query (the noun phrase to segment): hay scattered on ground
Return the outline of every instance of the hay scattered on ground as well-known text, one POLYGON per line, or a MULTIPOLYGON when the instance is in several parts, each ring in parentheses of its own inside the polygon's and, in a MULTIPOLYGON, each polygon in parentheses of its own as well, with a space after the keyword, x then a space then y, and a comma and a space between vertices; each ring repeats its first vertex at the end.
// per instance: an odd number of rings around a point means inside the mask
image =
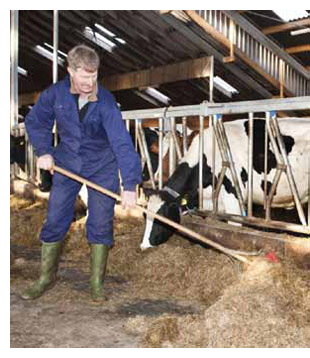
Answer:
POLYGON ((162 337, 163 327, 165 318, 161 317, 150 324, 141 343, 143 347, 205 347, 209 348, 266 347, 309 347, 310 337, 310 281, 309 273, 297 268, 292 263, 278 264, 272 264, 265 261, 257 260, 248 270, 243 273, 238 283, 228 287, 220 298, 210 307, 206 309, 202 315, 188 315, 184 317, 170 316, 166 323, 167 327, 174 321, 174 332, 180 332, 170 340, 168 336, 162 337))
POLYGON ((44 220, 46 211, 47 205, 46 201, 35 201, 21 198, 15 195, 11 195, 10 200, 10 229, 11 243, 19 244, 28 247, 39 246, 40 243, 38 239, 42 224, 44 220))
MULTIPOLYGON (((214 250, 206 249, 175 236, 165 244, 142 253, 139 248, 144 226, 143 220, 134 219, 121 219, 115 218, 115 245, 110 254, 107 275, 121 279, 126 285, 126 289, 117 293, 116 299, 125 303, 138 303, 147 300, 154 302, 162 300, 186 303, 190 305, 198 304, 200 309, 194 314, 166 313, 152 316, 140 314, 123 320, 125 328, 141 337, 141 347, 309 347, 310 337, 310 272, 297 267, 292 261, 284 260, 277 264, 270 263, 262 259, 255 259, 253 264, 247 267, 214 250)), ((27 201, 11 195, 11 244, 38 248, 40 244, 38 238, 46 211, 46 203, 27 201)), ((85 236, 85 218, 72 224, 66 239, 64 254, 66 265, 74 265, 87 273, 89 249, 85 236)))

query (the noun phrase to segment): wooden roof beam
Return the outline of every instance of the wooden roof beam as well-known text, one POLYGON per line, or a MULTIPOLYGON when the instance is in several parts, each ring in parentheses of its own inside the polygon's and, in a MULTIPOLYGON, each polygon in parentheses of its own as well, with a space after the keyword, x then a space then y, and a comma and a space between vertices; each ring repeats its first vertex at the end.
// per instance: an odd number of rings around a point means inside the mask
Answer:
MULTIPOLYGON (((184 80, 209 77, 211 69, 211 59, 210 56, 169 65, 156 67, 149 69, 122 74, 109 76, 102 79, 102 83, 107 90, 114 91, 137 88, 154 87, 164 83, 169 83, 184 80)), ((35 92, 33 93, 19 95, 19 105, 35 103, 39 94, 35 92)))
POLYGON ((300 27, 309 26, 310 24, 310 18, 306 18, 308 19, 304 19, 290 22, 285 24, 274 26, 268 27, 262 30, 262 32, 266 35, 268 35, 276 33, 289 31, 300 28, 300 27))
POLYGON ((115 91, 127 89, 152 86, 184 80, 207 77, 210 77, 210 66, 211 62, 210 57, 203 57, 201 58, 168 65, 156 67, 149 69, 111 76, 103 78, 102 82, 105 88, 111 91, 115 91))
POLYGON ((285 48, 285 52, 286 51, 291 54, 303 52, 309 52, 310 50, 310 44, 306 44, 308 45, 302 45, 290 47, 289 48, 285 48))

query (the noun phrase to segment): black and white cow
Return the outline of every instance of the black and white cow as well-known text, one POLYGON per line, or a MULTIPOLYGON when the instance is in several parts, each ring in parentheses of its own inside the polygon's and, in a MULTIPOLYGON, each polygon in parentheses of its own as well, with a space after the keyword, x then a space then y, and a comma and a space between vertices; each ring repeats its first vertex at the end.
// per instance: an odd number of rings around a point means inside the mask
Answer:
POLYGON ((26 157, 25 150, 25 136, 16 137, 12 135, 10 135, 10 164, 12 164, 17 163, 20 168, 24 171, 25 171, 25 161, 26 157))
MULTIPOLYGON (((10 135, 10 165, 15 163, 20 167, 22 171, 25 171, 26 157, 26 145, 25 136, 14 137, 13 135, 10 135)), ((39 186, 40 191, 45 192, 49 192, 51 188, 52 184, 52 176, 49 171, 44 170, 40 169, 40 176, 41 182, 39 186)))
MULTIPOLYGON (((180 200, 186 195, 188 201, 198 203, 198 188, 199 168, 198 161, 199 137, 196 135, 188 151, 168 181, 163 191, 154 192, 150 195, 148 203, 148 210, 155 212, 176 222, 180 222, 180 200)), ((310 151, 310 118, 283 118, 278 120, 282 135, 301 201, 306 202, 308 195, 308 177, 307 173, 310 151)), ((247 167, 248 159, 247 147, 248 143, 249 121, 245 119, 228 122, 224 124, 231 150, 241 190, 246 200, 246 183, 248 179, 247 167)), ((264 186, 265 120, 254 119, 253 167, 253 203, 262 205, 264 198, 264 186)), ((207 210, 212 208, 212 133, 210 128, 204 130, 203 181, 203 208, 207 210)), ((174 229, 147 215, 144 235, 141 248, 145 249, 166 242, 173 233, 174 229)), ((218 200, 218 212, 241 215, 236 193, 229 170, 227 169, 218 200)), ((272 202, 273 207, 293 208, 294 202, 286 176, 282 175, 272 202)), ((268 158, 267 179, 269 188, 274 177, 276 165, 276 159, 269 140, 268 145, 268 158)), ((216 150, 215 173, 217 178, 220 172, 222 161, 219 150, 216 150)))

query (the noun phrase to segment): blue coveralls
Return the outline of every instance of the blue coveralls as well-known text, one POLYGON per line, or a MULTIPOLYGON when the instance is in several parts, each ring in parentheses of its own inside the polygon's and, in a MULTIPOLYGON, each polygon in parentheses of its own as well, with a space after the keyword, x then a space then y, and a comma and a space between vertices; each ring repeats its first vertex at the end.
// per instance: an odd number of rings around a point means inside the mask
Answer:
MULTIPOLYGON (((120 169, 124 190, 133 191, 141 181, 141 165, 140 158, 135 150, 130 136, 125 126, 114 98, 110 92, 98 85, 97 97, 94 102, 90 102, 84 119, 80 123, 76 99, 70 91, 70 79, 68 75, 64 80, 52 85, 42 93, 39 99, 27 116, 25 124, 29 139, 35 150, 38 157, 48 153, 53 156, 55 164, 87 179, 113 192, 117 192, 119 187, 118 169, 120 169), (52 148, 52 130, 55 119, 57 124, 57 132, 60 138, 58 146, 52 148)), ((61 241, 65 237, 73 218, 74 203, 82 184, 56 172, 55 171, 48 206, 47 216, 40 235, 40 240, 47 243, 61 241)), ((93 189, 88 188, 88 207, 89 213, 86 225, 86 235, 90 244, 105 244, 110 248, 113 244, 113 221, 115 200, 93 189)))

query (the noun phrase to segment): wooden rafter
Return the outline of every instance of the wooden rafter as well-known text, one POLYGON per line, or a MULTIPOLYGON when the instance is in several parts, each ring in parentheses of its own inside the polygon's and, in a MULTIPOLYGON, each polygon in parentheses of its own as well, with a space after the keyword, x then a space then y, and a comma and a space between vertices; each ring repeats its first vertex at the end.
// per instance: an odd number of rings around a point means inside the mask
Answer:
POLYGON ((295 21, 280 25, 268 27, 262 30, 262 32, 266 35, 282 32, 289 31, 300 28, 300 27, 309 26, 310 24, 310 18, 306 18, 308 19, 304 19, 295 21))
POLYGON ((203 57, 198 59, 190 60, 182 62, 139 71, 105 77, 102 82, 105 88, 112 91, 152 86, 158 85, 164 83, 169 83, 184 80, 208 77, 210 76, 210 57, 203 57))
MULTIPOLYGON (((168 65, 156 67, 149 69, 111 76, 103 78, 102 83, 105 88, 111 91, 115 91, 127 89, 139 88, 143 88, 151 86, 154 87, 160 84, 192 79, 210 77, 211 61, 210 56, 168 65)), ((19 104, 22 105, 35 103, 39 95, 38 91, 33 93, 25 94, 19 96, 19 104)))
POLYGON ((287 48, 284 49, 289 53, 294 54, 292 53, 308 52, 310 51, 310 44, 306 44, 308 45, 303 45, 295 46, 287 48))

